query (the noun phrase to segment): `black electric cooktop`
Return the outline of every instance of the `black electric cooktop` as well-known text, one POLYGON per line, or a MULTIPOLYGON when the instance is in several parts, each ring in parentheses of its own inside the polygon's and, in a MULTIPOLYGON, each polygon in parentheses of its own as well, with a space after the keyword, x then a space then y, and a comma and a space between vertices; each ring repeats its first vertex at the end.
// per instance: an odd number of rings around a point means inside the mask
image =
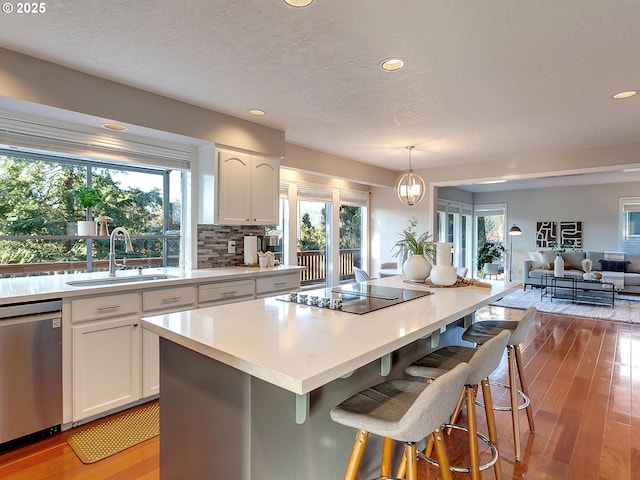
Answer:
POLYGON ((289 295, 277 297, 279 300, 309 305, 314 307, 340 310, 348 313, 363 314, 432 294, 434 292, 401 288, 380 286, 363 283, 355 283, 332 288, 312 290, 300 292, 293 292, 289 295))

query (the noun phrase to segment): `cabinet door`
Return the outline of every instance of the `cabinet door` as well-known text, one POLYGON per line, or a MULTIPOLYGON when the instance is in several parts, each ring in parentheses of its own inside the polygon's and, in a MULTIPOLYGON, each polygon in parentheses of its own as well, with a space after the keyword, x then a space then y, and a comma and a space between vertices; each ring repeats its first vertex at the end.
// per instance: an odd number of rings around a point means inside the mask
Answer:
POLYGON ((221 150, 218 153, 218 202, 218 215, 217 224, 247 224, 251 222, 251 173, 252 169, 250 155, 221 150))
POLYGON ((279 160, 265 157, 254 156, 252 164, 252 182, 251 195, 252 202, 251 215, 252 223, 270 225, 279 223, 278 207, 279 193, 279 160))
POLYGON ((145 398, 159 393, 159 339, 158 335, 147 330, 143 330, 142 337, 142 397, 145 398))
POLYGON ((140 327, 138 317, 129 317, 81 324, 73 327, 73 382, 74 388, 73 421, 78 421, 136 401, 140 398, 140 327))

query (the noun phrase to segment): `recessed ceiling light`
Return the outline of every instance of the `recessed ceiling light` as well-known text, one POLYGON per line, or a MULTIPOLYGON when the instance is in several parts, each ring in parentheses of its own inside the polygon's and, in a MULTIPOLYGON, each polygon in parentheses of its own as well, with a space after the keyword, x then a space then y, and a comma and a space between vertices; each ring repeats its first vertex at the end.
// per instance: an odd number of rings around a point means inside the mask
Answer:
POLYGON ((261 110, 257 109, 253 109, 249 110, 249 112, 251 115, 258 116, 264 116, 265 114, 265 112, 261 110))
POLYGON ((612 98, 615 99, 624 99, 629 98, 634 96, 639 92, 635 90, 630 90, 632 91, 627 91, 621 92, 614 94, 612 98))
POLYGON ((101 127, 112 131, 124 131, 128 128, 122 125, 111 123, 103 123, 102 122, 101 127))
POLYGON ((389 58, 382 61, 380 65, 383 70, 388 72, 392 72, 397 71, 401 69, 405 66, 405 61, 400 58, 389 58))
POLYGON ((305 7, 311 4, 313 0, 284 0, 286 4, 287 4, 294 7, 305 7))

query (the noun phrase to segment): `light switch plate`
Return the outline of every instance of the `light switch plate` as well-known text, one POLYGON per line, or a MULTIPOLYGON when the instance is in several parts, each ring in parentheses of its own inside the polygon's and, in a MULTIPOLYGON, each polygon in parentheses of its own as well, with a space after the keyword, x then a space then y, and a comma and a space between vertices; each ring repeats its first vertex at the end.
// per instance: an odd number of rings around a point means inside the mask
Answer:
POLYGON ((228 253, 232 254, 236 253, 236 242, 233 240, 229 240, 228 243, 228 253))

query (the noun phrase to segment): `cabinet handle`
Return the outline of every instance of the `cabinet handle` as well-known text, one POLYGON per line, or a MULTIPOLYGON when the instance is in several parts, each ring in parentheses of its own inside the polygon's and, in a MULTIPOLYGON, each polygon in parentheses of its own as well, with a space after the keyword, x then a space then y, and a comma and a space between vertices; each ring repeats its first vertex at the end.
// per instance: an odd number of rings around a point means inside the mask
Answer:
POLYGON ((105 306, 97 307, 96 310, 99 311, 111 310, 118 309, 122 306, 120 305, 108 305, 110 306, 105 306))
POLYGON ((136 323, 132 325, 134 326, 132 327, 137 328, 138 326, 138 324, 136 323))
POLYGON ((166 297, 161 300, 164 302, 174 302, 179 300, 183 297, 181 296, 177 296, 173 297, 166 297))
POLYGON ((287 282, 278 282, 274 284, 277 288, 278 287, 287 285, 287 282))
POLYGON ((223 292, 222 295, 225 296, 234 295, 238 293, 238 291, 230 291, 228 292, 223 292))

